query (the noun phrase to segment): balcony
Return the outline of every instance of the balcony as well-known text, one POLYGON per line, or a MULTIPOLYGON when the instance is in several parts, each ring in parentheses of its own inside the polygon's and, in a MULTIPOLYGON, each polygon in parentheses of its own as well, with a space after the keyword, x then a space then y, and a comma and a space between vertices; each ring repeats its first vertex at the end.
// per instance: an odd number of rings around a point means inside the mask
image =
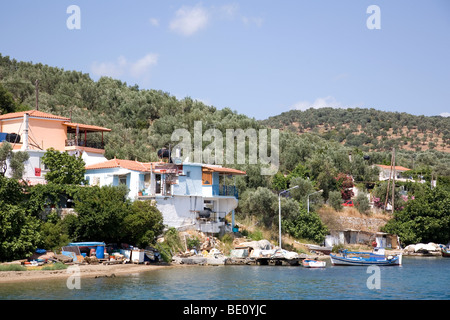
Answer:
POLYGON ((232 196, 238 199, 238 190, 236 186, 232 185, 213 185, 212 188, 212 195, 215 196, 232 196))
POLYGON ((103 133, 112 131, 110 129, 97 126, 75 123, 67 122, 63 124, 67 127, 67 138, 68 138, 65 142, 66 150, 70 149, 71 150, 76 149, 79 147, 85 148, 89 148, 93 150, 104 150, 103 133))
POLYGON ((92 141, 78 140, 78 141, 75 139, 67 139, 69 140, 65 140, 65 146, 67 147, 72 146, 76 146, 92 148, 99 149, 104 149, 104 142, 102 141, 100 142, 92 141))

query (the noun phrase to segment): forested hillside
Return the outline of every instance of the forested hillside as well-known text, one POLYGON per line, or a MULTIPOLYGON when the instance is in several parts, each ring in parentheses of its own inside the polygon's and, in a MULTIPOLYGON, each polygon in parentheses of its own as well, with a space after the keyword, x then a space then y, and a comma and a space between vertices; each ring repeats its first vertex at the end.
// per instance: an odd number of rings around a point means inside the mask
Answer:
MULTIPOLYGON (((103 126, 113 130, 104 135, 106 157, 147 161, 157 161, 157 149, 174 144, 170 139, 174 129, 185 128, 193 133, 194 121, 202 121, 203 132, 213 127, 225 133, 226 129, 271 128, 281 128, 279 139, 279 172, 273 176, 261 175, 261 164, 225 165, 246 171, 247 175, 234 178, 239 190, 238 215, 253 215, 265 226, 274 229, 279 228, 277 223, 278 201, 277 193, 294 185, 300 187, 291 192, 291 197, 282 199, 283 229, 296 238, 307 238, 321 243, 327 231, 315 211, 326 201, 337 204, 339 210, 343 198, 350 196, 346 185, 350 182, 357 184, 362 194, 378 190, 387 198, 385 185, 373 185, 378 179, 377 169, 371 164, 390 164, 392 148, 396 148, 396 164, 414 169, 411 173, 415 178, 419 175, 428 182, 432 176, 438 178, 438 186, 448 190, 450 186, 450 156, 449 149, 449 119, 440 117, 424 117, 362 109, 324 109, 287 112, 264 121, 259 121, 233 111, 229 108, 218 109, 187 97, 181 100, 166 92, 155 90, 143 90, 111 78, 103 77, 96 81, 92 80, 88 74, 30 62, 22 62, 0 55, 0 114, 36 108, 36 88, 38 88, 38 108, 42 111, 71 118, 73 122, 103 126), (311 199, 311 213, 306 212, 306 198, 311 199)), ((409 190, 417 195, 430 185, 426 183, 420 186, 408 186, 409 190)), ((395 203, 399 210, 404 203, 396 198, 395 203)), ((368 212, 362 206, 361 212, 368 212)))
MULTIPOLYGON (((105 76, 94 82, 88 74, 49 66, 38 63, 20 62, 9 57, 0 55, 0 87, 11 94, 19 110, 36 108, 35 84, 38 79, 38 110, 72 118, 73 122, 103 126, 113 129, 105 137, 107 159, 114 157, 144 161, 156 160, 156 150, 169 145, 172 132, 177 128, 188 128, 192 133, 194 121, 202 121, 204 130, 214 127, 224 132, 228 128, 262 128, 267 127, 284 129, 280 137, 280 171, 285 173, 294 169, 297 164, 315 156, 316 150, 328 150, 327 158, 333 150, 338 150, 345 159, 350 149, 372 156, 368 164, 379 163, 389 164, 392 146, 399 150, 396 163, 413 169, 434 170, 441 175, 449 175, 450 157, 445 151, 450 151, 450 118, 415 116, 403 113, 384 112, 371 109, 310 109, 304 112, 293 110, 260 122, 227 108, 218 109, 187 97, 181 100, 166 92, 154 90, 140 90, 136 84, 132 86, 105 76)), ((257 178, 257 185, 267 179, 257 178)), ((1 113, 14 111, 2 108, 1 113)), ((334 161, 345 167, 342 161, 334 161)))
POLYGON ((438 116, 431 117, 417 116, 405 113, 379 111, 374 109, 341 109, 327 108, 315 109, 311 108, 305 111, 292 110, 270 118, 261 123, 274 128, 286 129, 296 133, 313 132, 317 133, 326 139, 337 141, 349 147, 357 147, 364 151, 385 151, 393 148, 407 150, 419 151, 433 149, 441 151, 450 152, 450 118, 438 116))

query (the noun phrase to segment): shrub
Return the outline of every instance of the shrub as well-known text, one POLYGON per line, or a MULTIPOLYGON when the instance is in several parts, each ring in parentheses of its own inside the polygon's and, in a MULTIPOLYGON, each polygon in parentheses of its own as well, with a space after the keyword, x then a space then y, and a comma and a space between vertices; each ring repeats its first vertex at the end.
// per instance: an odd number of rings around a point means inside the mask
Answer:
POLYGON ((362 212, 363 214, 368 212, 370 208, 369 200, 366 193, 362 192, 360 192, 356 198, 355 202, 355 206, 361 214, 362 212))
POLYGON ((342 209, 342 197, 341 192, 337 191, 331 191, 329 194, 329 202, 331 207, 337 211, 341 211, 342 209))

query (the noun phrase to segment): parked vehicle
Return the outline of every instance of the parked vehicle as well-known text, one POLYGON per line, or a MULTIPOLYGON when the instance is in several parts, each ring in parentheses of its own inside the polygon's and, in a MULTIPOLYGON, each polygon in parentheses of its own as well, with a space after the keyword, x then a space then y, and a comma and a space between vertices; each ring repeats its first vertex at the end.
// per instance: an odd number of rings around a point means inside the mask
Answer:
POLYGON ((344 202, 343 205, 344 206, 350 207, 354 207, 354 204, 352 200, 348 200, 344 202))

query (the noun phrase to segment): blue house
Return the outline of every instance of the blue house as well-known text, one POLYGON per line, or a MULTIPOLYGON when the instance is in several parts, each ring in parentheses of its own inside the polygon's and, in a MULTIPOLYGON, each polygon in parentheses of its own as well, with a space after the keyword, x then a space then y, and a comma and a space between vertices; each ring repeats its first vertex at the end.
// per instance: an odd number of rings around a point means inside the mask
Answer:
POLYGON ((164 222, 168 227, 183 228, 192 228, 207 233, 218 233, 225 229, 225 215, 232 213, 232 225, 234 225, 234 210, 238 204, 238 195, 233 176, 246 175, 244 171, 219 166, 185 162, 181 164, 177 164, 162 162, 152 162, 146 163, 128 160, 113 159, 108 161, 87 166, 85 176, 90 185, 116 185, 125 184, 129 190, 128 197, 134 201, 145 200, 152 200, 163 215, 164 222))

